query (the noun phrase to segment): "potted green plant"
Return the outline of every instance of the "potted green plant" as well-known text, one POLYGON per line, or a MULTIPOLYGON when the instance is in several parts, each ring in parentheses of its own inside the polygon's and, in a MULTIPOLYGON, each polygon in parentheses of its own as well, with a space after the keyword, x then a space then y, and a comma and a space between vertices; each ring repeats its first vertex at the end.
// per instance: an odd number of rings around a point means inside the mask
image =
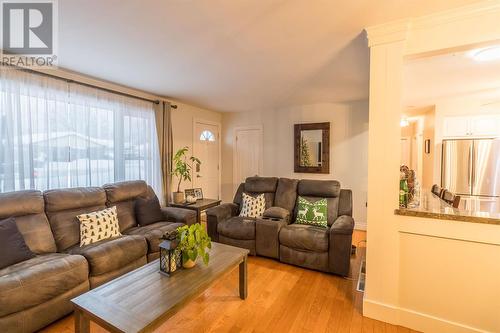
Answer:
POLYGON ((191 181, 192 177, 191 176, 192 164, 194 164, 198 169, 202 162, 197 158, 193 156, 188 157, 187 155, 189 148, 186 146, 176 152, 173 158, 173 169, 171 174, 178 178, 177 192, 173 192, 173 199, 174 203, 180 203, 184 202, 184 193, 180 191, 180 186, 183 181, 191 181))
POLYGON ((177 228, 179 243, 177 248, 182 251, 182 260, 184 268, 191 268, 195 266, 197 257, 201 257, 206 266, 208 265, 209 259, 209 254, 206 250, 211 248, 211 240, 207 233, 201 224, 197 223, 189 226, 183 226, 177 228))

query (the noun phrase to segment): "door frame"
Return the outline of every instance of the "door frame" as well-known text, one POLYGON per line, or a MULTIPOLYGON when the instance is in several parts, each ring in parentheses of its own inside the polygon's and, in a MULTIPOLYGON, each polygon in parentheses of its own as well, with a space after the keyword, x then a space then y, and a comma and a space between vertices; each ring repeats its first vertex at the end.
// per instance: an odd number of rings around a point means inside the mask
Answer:
POLYGON ((263 170, 263 157, 264 153, 263 148, 263 124, 256 124, 258 125, 241 126, 235 127, 233 130, 233 168, 233 191, 237 191, 236 190, 239 185, 239 181, 236 178, 236 168, 237 162, 236 155, 237 157, 236 150, 237 132, 244 130, 256 130, 260 131, 259 140, 260 151, 259 172, 259 176, 262 176, 263 170))
MULTIPOLYGON (((194 152, 194 147, 196 140, 200 140, 196 135, 196 124, 199 123, 215 126, 217 127, 217 134, 218 154, 218 199, 220 199, 222 195, 221 188, 221 159, 222 161, 221 154, 221 137, 222 137, 221 133, 222 127, 220 122, 208 120, 201 118, 193 117, 192 136, 193 142, 192 140, 193 154, 194 152)), ((194 186, 194 176, 193 178, 192 186, 194 186)))

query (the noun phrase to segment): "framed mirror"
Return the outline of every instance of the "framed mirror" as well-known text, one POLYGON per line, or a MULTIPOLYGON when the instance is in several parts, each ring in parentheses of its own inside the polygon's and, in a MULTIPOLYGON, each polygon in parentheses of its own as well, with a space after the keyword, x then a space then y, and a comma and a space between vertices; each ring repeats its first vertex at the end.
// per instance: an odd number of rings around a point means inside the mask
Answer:
POLYGON ((301 173, 314 173, 329 174, 329 163, 330 125, 329 121, 324 123, 294 124, 294 172, 301 173))

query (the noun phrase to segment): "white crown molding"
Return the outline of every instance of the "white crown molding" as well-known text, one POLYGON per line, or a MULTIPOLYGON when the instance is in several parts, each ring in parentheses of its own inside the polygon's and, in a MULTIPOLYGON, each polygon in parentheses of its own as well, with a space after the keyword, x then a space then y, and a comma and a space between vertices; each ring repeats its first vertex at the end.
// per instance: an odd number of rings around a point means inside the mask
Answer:
POLYGON ((367 34, 369 48, 376 45, 391 43, 406 40, 408 31, 410 27, 411 21, 408 19, 401 19, 403 20, 394 21, 366 28, 365 30, 367 34))
POLYGON ((391 43, 406 40, 412 29, 427 29, 453 22, 468 20, 484 15, 493 14, 498 14, 500 18, 500 0, 485 0, 474 4, 436 13, 420 17, 403 19, 382 24, 369 27, 365 29, 367 33, 369 47, 377 45, 391 43))

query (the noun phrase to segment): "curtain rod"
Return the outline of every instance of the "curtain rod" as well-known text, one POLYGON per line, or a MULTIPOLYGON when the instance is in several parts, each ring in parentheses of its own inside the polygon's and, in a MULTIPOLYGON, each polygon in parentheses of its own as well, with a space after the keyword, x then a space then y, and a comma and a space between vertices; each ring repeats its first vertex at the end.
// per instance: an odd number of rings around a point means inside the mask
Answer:
MULTIPOLYGON (((10 66, 20 70, 35 74, 41 75, 68 82, 69 83, 74 83, 93 88, 96 88, 108 92, 120 95, 137 99, 150 102, 154 104, 158 104, 161 102, 158 100, 154 100, 143 97, 138 96, 111 89, 105 88, 100 86, 94 85, 87 83, 70 79, 68 79, 55 75, 43 72, 41 72, 27 68, 14 66, 10 66)), ((177 109, 177 105, 171 104, 171 108, 177 109)), ((0 65, 5 66, 5 63, 0 65)))

